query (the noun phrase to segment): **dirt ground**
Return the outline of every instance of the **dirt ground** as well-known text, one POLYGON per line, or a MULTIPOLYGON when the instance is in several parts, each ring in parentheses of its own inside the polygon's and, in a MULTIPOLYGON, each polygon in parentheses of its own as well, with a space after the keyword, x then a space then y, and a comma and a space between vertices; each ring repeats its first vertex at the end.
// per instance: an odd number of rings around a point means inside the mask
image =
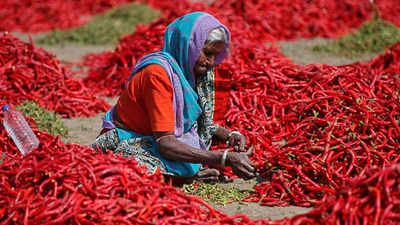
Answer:
MULTIPOLYGON (((277 44, 282 47, 281 50, 287 57, 292 59, 296 63, 300 64, 319 63, 324 63, 334 65, 339 65, 351 63, 355 61, 366 60, 370 59, 372 56, 365 57, 361 59, 350 59, 327 54, 316 54, 310 49, 313 45, 327 41, 321 38, 310 40, 300 40, 289 42, 281 42, 277 44)), ((293 206, 287 207, 263 207, 256 203, 247 203, 245 204, 234 203, 223 206, 215 204, 215 208, 219 209, 230 215, 241 214, 245 214, 252 218, 267 218, 275 220, 308 212, 312 208, 297 207, 293 206)), ((105 113, 99 113, 98 115, 88 118, 84 118, 62 119, 69 131, 69 137, 62 140, 65 142, 71 142, 86 145, 91 144, 98 134, 100 130, 102 118, 105 113)), ((107 50, 113 50, 114 46, 85 46, 73 44, 68 44, 61 46, 55 46, 37 45, 56 55, 61 61, 76 62, 80 61, 85 54, 100 52, 107 50)), ((242 190, 250 189, 256 184, 255 180, 246 181, 239 179, 229 184, 217 184, 220 185, 230 185, 238 188, 242 190)), ((28 34, 12 33, 14 35, 25 41, 29 40, 28 34)), ((117 98, 105 99, 112 105, 116 103, 117 98)), ((33 36, 34 40, 43 35, 41 34, 33 36)))
POLYGON ((322 38, 316 38, 311 40, 305 39, 300 39, 295 41, 285 42, 278 42, 277 45, 281 46, 281 52, 295 63, 298 64, 305 64, 322 63, 332 65, 341 65, 350 64, 359 61, 367 61, 376 56, 374 55, 367 55, 360 58, 350 58, 342 56, 339 56, 328 53, 317 53, 311 49, 313 46, 320 45, 326 43, 330 39, 322 38))

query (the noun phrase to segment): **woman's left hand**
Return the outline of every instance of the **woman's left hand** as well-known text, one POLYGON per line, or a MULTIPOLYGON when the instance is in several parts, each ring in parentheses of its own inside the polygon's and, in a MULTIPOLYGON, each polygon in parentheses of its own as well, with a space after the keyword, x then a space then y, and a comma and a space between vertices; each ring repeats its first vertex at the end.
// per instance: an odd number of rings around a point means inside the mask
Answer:
POLYGON ((239 133, 233 132, 231 136, 228 138, 227 143, 228 146, 232 146, 233 147, 235 151, 244 151, 245 143, 246 145, 246 138, 242 135, 239 133))

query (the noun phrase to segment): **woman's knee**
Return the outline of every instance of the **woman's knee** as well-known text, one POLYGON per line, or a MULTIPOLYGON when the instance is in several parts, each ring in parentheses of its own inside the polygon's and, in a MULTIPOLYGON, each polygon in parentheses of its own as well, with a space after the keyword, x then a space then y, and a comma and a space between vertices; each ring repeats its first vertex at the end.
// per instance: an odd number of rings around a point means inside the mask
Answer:
POLYGON ((113 129, 104 133, 97 137, 95 141, 91 144, 91 147, 96 150, 100 150, 105 153, 107 150, 111 150, 113 151, 117 148, 119 141, 117 133, 115 129, 113 129))

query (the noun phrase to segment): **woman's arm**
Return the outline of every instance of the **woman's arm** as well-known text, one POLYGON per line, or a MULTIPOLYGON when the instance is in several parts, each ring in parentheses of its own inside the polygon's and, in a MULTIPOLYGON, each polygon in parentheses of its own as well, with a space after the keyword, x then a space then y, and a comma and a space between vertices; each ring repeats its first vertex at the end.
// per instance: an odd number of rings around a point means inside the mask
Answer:
POLYGON ((221 161, 222 156, 222 152, 217 152, 207 151, 195 148, 176 139, 176 137, 171 133, 155 133, 154 135, 159 148, 160 155, 169 160, 188 162, 193 163, 202 163, 210 165, 219 165, 221 161))
MULTIPOLYGON (((223 152, 208 151, 195 148, 177 140, 175 136, 171 133, 154 133, 158 146, 160 154, 165 158, 171 160, 179 161, 212 165, 221 165, 223 152)), ((252 163, 248 158, 246 154, 233 152, 229 152, 226 156, 226 165, 231 166, 236 175, 245 179, 249 179, 253 177, 255 170, 252 163)))

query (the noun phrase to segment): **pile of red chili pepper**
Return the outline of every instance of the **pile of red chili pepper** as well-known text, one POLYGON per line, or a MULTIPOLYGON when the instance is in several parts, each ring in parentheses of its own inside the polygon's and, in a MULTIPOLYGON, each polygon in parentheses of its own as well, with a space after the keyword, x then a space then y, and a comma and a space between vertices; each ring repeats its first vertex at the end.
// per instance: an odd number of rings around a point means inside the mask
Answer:
POLYGON ((384 0, 373 0, 374 3, 379 12, 380 16, 384 19, 389 21, 398 26, 400 26, 400 22, 398 18, 398 16, 400 13, 400 1, 398 0, 390 0, 392 1, 384 0))
MULTIPOLYGON (((264 1, 216 1, 213 6, 223 7, 220 11, 204 5, 194 5, 195 10, 210 11, 230 27, 233 34, 232 57, 220 67, 234 75, 229 109, 224 120, 218 122, 243 133, 256 148, 252 159, 258 163, 258 169, 265 181, 255 187, 257 194, 247 197, 248 201, 259 202, 263 205, 290 205, 309 206, 321 204, 324 197, 335 193, 337 188, 347 184, 350 179, 360 176, 373 167, 383 168, 399 161, 397 150, 400 146, 399 110, 400 104, 398 94, 400 85, 398 66, 399 46, 394 46, 386 54, 371 61, 342 66, 331 66, 322 64, 296 65, 279 53, 279 49, 264 47, 263 43, 271 37, 268 32, 255 32, 259 23, 252 24, 250 13, 264 17, 257 9, 272 7, 264 1), (225 18, 223 13, 230 10, 233 12, 230 17, 225 18), (240 12, 247 8, 251 11, 246 14, 240 12)), ((107 52, 97 57, 92 55, 87 63, 93 66, 85 82, 98 84, 102 94, 114 96, 119 93, 124 82, 136 60, 146 53, 159 49, 162 44, 162 31, 170 20, 162 17, 149 25, 141 26, 133 35, 123 38, 114 52, 107 52), (100 83, 111 85, 112 90, 108 90, 100 83)), ((348 9, 356 9, 353 13, 360 14, 358 18, 367 18, 370 9, 365 1, 344 1, 342 7, 348 9)), ((340 25, 328 27, 330 32, 309 33, 310 28, 306 28, 298 34, 274 37, 275 40, 291 36, 332 34, 340 25)), ((337 1, 328 4, 329 1, 307 1, 310 8, 325 4, 332 6, 340 5, 337 1)), ((333 10, 327 12, 340 14, 339 7, 324 7, 333 10)), ((304 9, 297 15, 303 15, 303 21, 309 21, 304 9)), ((285 1, 278 1, 281 6, 286 9, 285 1)), ((281 29, 283 33, 291 28, 281 29)), ((304 8, 298 7, 295 12, 304 8)))
POLYGON ((41 142, 38 148, 21 158, 16 147, 4 129, 0 130, 1 152, 0 175, 0 224, 159 224, 236 224, 241 225, 250 224, 254 225, 271 224, 279 225, 288 224, 396 224, 400 221, 399 202, 400 168, 399 164, 380 170, 367 170, 363 176, 355 179, 336 193, 326 198, 324 204, 305 214, 276 221, 262 220, 251 220, 245 215, 228 216, 212 207, 197 197, 184 194, 168 183, 159 182, 164 178, 157 172, 150 176, 144 167, 138 165, 130 159, 115 155, 100 153, 88 147, 76 144, 64 144, 57 138, 36 129, 32 120, 27 118, 41 142))
POLYGON ((88 22, 89 16, 99 13, 123 3, 129 2, 129 0, 71 0, 67 1, 61 0, 2 0, 0 3, 0 31, 11 31, 34 32, 48 31, 54 29, 65 29, 81 25, 88 22))
POLYGON ((400 162, 400 130, 399 126, 400 114, 400 101, 399 97, 400 87, 399 67, 400 43, 390 49, 386 54, 369 62, 340 66, 331 66, 322 64, 294 65, 286 61, 269 63, 268 51, 259 49, 251 65, 233 76, 233 89, 231 93, 230 106, 225 118, 221 123, 245 134, 256 149, 253 159, 259 164, 259 171, 266 180, 255 187, 257 194, 248 197, 249 201, 259 202, 263 205, 297 205, 304 206, 319 205, 324 196, 335 193, 338 187, 345 185, 349 179, 361 175, 370 168, 377 167, 381 168, 400 162))
POLYGON ((19 104, 26 100, 33 100, 38 104, 47 110, 54 111, 64 117, 92 116, 99 112, 107 110, 110 106, 103 99, 96 97, 94 91, 84 85, 82 81, 74 78, 72 73, 64 68, 56 57, 40 48, 37 48, 32 42, 26 43, 10 35, 4 33, 0 38, 0 99, 6 101, 8 104, 15 105, 19 104))
MULTIPOLYGON (((341 66, 333 66, 322 64, 296 65, 282 55, 277 47, 265 47, 264 41, 300 36, 331 35, 338 34, 342 21, 330 21, 321 15, 339 14, 358 24, 369 17, 370 7, 363 1, 341 1, 344 5, 331 1, 291 1, 293 11, 285 11, 290 1, 275 1, 268 4, 263 1, 217 1, 209 7, 203 4, 156 2, 164 12, 163 16, 151 24, 139 27, 135 33, 122 39, 115 51, 89 57, 87 63, 93 65, 86 82, 95 92, 112 96, 119 94, 122 86, 136 61, 144 54, 160 49, 165 26, 178 15, 194 10, 210 11, 228 25, 233 34, 232 57, 219 68, 232 74, 232 90, 225 119, 218 122, 244 134, 255 149, 252 159, 257 163, 257 169, 264 181, 255 186, 256 193, 245 199, 265 205, 283 205, 317 206, 315 210, 305 215, 273 222, 273 224, 338 224, 347 223, 362 224, 365 220, 376 224, 399 223, 399 167, 400 131, 400 60, 400 44, 393 46, 382 55, 370 61, 341 66), (268 16, 265 10, 275 10, 287 16, 294 15, 292 23, 305 20, 305 24, 286 26, 279 33, 279 24, 272 26, 272 22, 281 18, 277 16, 268 24, 262 23, 268 16), (326 10, 312 11, 324 3, 326 10), (299 3, 310 6, 309 16, 305 12, 307 8, 299 3), (319 18, 326 22, 317 23, 311 18, 319 18), (310 29, 310 22, 318 25, 310 29)), ((214 209, 195 197, 184 195, 167 184, 160 182, 160 174, 149 176, 129 159, 96 153, 89 148, 74 144, 63 144, 56 138, 35 129, 41 142, 39 148, 20 159, 15 146, 2 129, 0 135, 2 146, 0 151, 6 153, 0 165, 0 217, 0 224, 41 224, 45 223, 90 224, 271 224, 265 220, 250 221, 245 215, 230 217, 214 209)), ((8 74, 6 79, 0 81, 1 92, 6 87, 8 99, 0 98, 0 104, 22 95, 26 96, 36 92, 44 100, 48 94, 55 93, 46 104, 54 105, 66 92, 75 94, 84 87, 74 81, 64 82, 69 73, 59 66, 58 61, 35 48, 32 43, 15 47, 15 39, 9 36, 0 40, 0 74, 8 74), (35 83, 28 84, 26 80, 39 80, 42 75, 51 80, 49 74, 62 75, 50 83, 58 87, 49 90, 52 86, 41 86, 37 88, 35 83), (45 61, 44 65, 38 65, 38 59, 45 61), (20 74, 15 77, 9 74, 20 74)), ((68 107, 71 111, 80 104, 68 107)), ((344 23, 343 27, 357 26, 344 23)), ((61 102, 60 107, 68 108, 61 102)))
POLYGON ((145 168, 130 159, 119 156, 97 152, 91 148, 76 144, 64 144, 57 138, 33 128, 40 141, 39 147, 21 158, 16 147, 4 129, 0 130, 1 153, 0 174, 0 224, 114 224, 239 224, 245 225, 251 221, 244 215, 238 215, 230 217, 223 213, 214 209, 198 197, 185 194, 168 183, 160 182, 163 178, 159 172, 149 175, 145 168))
POLYGON ((185 1, 180 1, 179 4, 163 1, 145 1, 150 5, 161 10, 162 16, 148 25, 144 25, 137 28, 136 32, 129 36, 122 38, 115 51, 89 56, 85 62, 90 68, 88 75, 84 82, 90 86, 94 86, 99 93, 109 96, 117 96, 121 91, 124 83, 136 61, 144 54, 161 49, 163 39, 163 29, 176 17, 192 11, 204 11, 209 12, 229 27, 232 33, 233 47, 241 46, 243 41, 262 44, 266 41, 272 41, 305 37, 325 36, 334 37, 361 25, 362 21, 369 20, 372 8, 368 0, 354 2, 349 0, 341 1, 265 1, 224 0, 216 1, 209 6, 202 3, 190 4, 185 1))
POLYGON ((304 225, 309 224, 369 224, 399 224, 400 220, 400 189, 398 188, 400 184, 400 164, 396 164, 382 169, 376 169, 367 171, 365 175, 356 179, 347 186, 339 190, 336 195, 329 196, 324 204, 308 213, 296 216, 290 219, 281 220, 276 222, 276 224, 304 225))
POLYGON ((223 1, 215 1, 210 7, 218 9, 221 18, 226 18, 233 19, 227 26, 231 28, 238 25, 243 27, 237 31, 252 29, 247 39, 254 39, 261 38, 268 41, 283 40, 288 40, 301 37, 304 38, 311 38, 319 36, 328 37, 335 37, 345 34, 352 28, 358 27, 369 18, 371 10, 371 5, 369 0, 352 1, 350 0, 332 1, 310 0, 309 1, 299 0, 261 1, 263 0, 227 0, 223 1), (234 23, 238 16, 244 22, 234 23))

